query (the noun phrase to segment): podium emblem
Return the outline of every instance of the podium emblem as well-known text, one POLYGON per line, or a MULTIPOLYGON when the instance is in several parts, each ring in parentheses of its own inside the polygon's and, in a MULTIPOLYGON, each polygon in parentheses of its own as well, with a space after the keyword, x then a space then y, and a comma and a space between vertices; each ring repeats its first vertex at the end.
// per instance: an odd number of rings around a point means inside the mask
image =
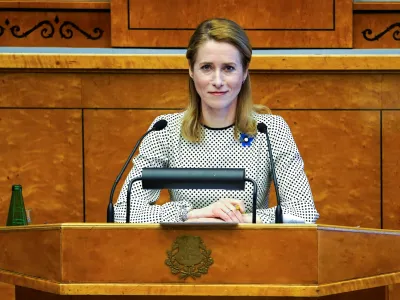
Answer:
POLYGON ((180 279, 184 279, 191 277, 194 279, 199 278, 203 274, 207 274, 209 267, 213 264, 213 260, 211 257, 211 250, 207 250, 205 245, 201 238, 197 236, 190 236, 186 235, 184 236, 180 236, 172 243, 172 249, 167 251, 167 258, 164 263, 170 268, 172 273, 179 276, 180 279))

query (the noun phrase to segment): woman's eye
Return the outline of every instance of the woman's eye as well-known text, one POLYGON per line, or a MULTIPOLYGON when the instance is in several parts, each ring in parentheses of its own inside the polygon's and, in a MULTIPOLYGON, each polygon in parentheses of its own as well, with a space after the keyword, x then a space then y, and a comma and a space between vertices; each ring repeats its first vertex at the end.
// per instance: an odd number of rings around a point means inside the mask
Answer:
POLYGON ((201 69, 206 71, 211 70, 211 65, 203 65, 201 68, 201 69))
POLYGON ((231 66, 227 66, 225 67, 226 71, 231 72, 235 71, 235 67, 231 66))

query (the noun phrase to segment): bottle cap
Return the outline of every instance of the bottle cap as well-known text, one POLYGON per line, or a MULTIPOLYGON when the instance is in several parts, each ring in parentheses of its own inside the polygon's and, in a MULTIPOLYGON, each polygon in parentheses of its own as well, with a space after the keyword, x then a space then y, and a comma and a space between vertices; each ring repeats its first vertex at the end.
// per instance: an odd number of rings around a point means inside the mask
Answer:
POLYGON ((17 191, 22 190, 22 186, 18 184, 16 185, 12 185, 12 191, 17 191))

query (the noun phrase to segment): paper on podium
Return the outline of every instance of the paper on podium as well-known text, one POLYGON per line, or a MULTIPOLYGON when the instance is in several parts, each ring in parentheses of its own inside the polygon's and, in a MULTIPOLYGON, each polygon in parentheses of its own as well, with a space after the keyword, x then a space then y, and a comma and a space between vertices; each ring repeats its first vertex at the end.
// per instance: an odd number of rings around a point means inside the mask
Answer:
POLYGON ((304 224, 305 222, 305 220, 303 218, 299 217, 289 214, 283 214, 283 223, 296 223, 301 224, 299 223, 304 224))

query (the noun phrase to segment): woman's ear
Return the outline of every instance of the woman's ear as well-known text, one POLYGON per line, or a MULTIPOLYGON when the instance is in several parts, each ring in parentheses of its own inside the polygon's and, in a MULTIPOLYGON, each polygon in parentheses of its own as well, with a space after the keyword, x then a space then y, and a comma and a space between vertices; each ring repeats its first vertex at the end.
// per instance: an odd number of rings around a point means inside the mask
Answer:
POLYGON ((188 65, 189 75, 193 80, 193 73, 191 67, 190 61, 188 59, 188 65))
POLYGON ((243 84, 245 82, 248 76, 249 69, 249 65, 248 64, 244 72, 243 84))

